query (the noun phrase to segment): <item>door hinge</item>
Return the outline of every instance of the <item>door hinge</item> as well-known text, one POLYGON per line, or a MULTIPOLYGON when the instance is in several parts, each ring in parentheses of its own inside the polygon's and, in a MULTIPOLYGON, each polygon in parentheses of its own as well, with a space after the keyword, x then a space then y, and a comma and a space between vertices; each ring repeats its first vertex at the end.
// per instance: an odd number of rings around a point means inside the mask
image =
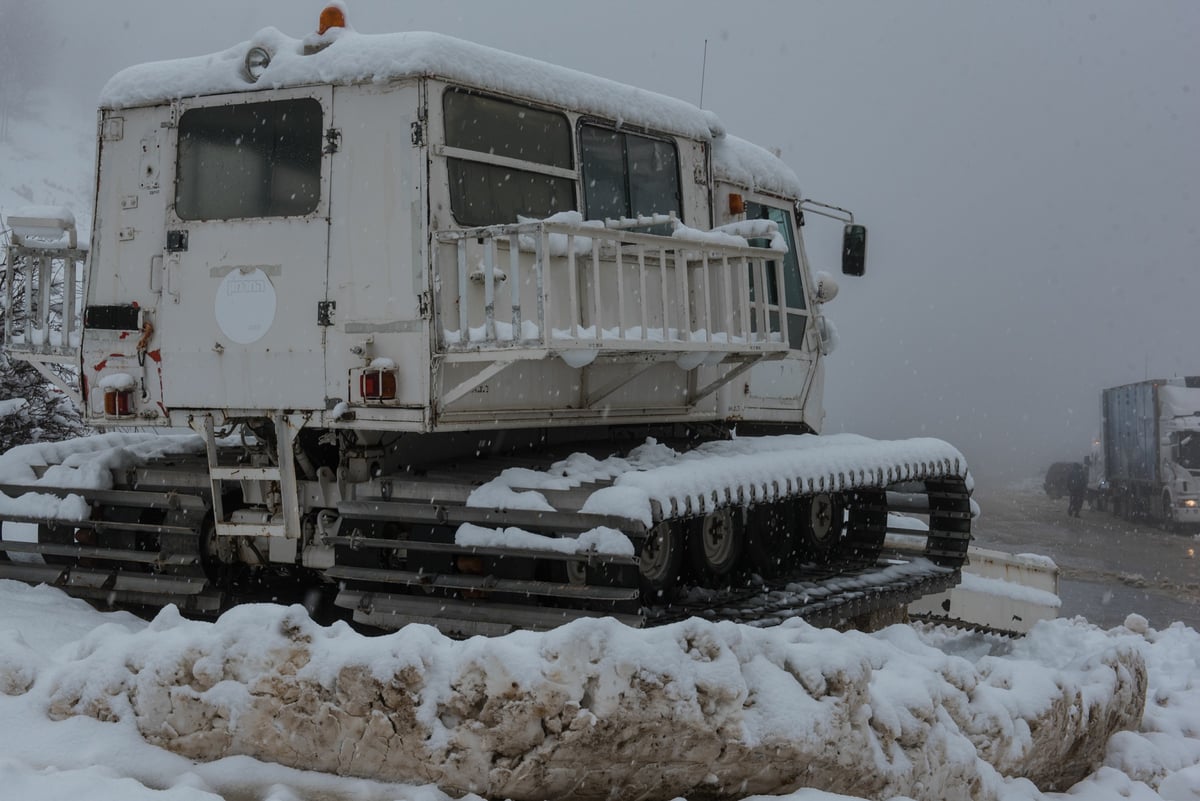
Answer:
POLYGON ((420 318, 425 319, 429 319, 431 315, 431 309, 432 305, 431 300, 430 293, 426 291, 419 294, 417 299, 418 301, 418 309, 420 318))
POLYGON ((421 147, 424 143, 424 125, 422 121, 418 120, 411 124, 411 131, 412 145, 415 147, 421 147))
POLYGON ((329 128, 325 133, 326 144, 323 152, 327 154, 337 153, 340 148, 342 135, 340 130, 335 128, 329 128))
POLYGON ((167 119, 160 122, 160 127, 168 129, 177 128, 183 111, 179 102, 175 101, 170 106, 167 119))
POLYGON ((319 301, 317 312, 318 325, 324 327, 334 326, 335 322, 336 301, 319 301))

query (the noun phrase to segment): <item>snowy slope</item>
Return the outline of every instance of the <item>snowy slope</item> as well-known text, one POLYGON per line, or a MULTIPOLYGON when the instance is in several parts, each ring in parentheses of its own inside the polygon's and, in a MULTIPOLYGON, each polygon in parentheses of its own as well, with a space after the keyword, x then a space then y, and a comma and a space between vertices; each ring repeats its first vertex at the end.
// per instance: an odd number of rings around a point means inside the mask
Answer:
POLYGON ((58 96, 41 95, 32 100, 26 113, 10 120, 9 141, 0 143, 0 219, 5 219, 17 208, 32 205, 66 206, 75 215, 80 243, 86 243, 90 229, 95 151, 94 132, 96 110, 58 96))

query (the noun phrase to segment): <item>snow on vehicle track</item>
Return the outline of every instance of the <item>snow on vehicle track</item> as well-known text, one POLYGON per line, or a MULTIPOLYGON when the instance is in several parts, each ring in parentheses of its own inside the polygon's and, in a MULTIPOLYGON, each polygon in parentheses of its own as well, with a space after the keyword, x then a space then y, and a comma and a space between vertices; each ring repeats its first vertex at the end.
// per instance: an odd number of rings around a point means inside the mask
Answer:
MULTIPOLYGON (((851 435, 782 435, 709 442, 689 450, 650 440, 624 454, 599 457, 576 451, 561 459, 491 458, 380 478, 334 503, 346 522, 324 538, 338 553, 335 563, 313 573, 308 584, 336 594, 333 601, 364 624, 394 629, 409 622, 430 622, 456 633, 503 633, 515 627, 546 628, 580 616, 614 615, 633 625, 656 625, 694 615, 768 624, 798 616, 829 625, 888 609, 955 584, 969 534, 969 479, 960 453, 936 439, 882 442, 851 435), (885 530, 890 487, 921 495, 933 523, 924 556, 898 565, 877 561, 885 530), (688 569, 718 571, 706 558, 727 548, 721 575, 687 591, 688 569), (813 531, 819 502, 825 503, 826 542, 793 542, 799 531, 813 531), (798 521, 781 510, 784 502, 803 504, 812 519, 798 521), (686 540, 697 565, 681 565, 686 540), (405 527, 401 533, 377 525, 380 519, 405 527), (821 565, 822 554, 839 554, 833 566, 821 565), (727 521, 728 529, 713 531, 713 519, 727 521)), ((0 460, 1 506, 9 562, 0 562, 0 576, 59 585, 83 597, 136 603, 175 602, 192 612, 214 612, 254 593, 221 582, 204 555, 221 544, 204 520, 209 505, 198 438, 123 434, 14 449, 0 460), (116 497, 165 510, 156 516, 102 518, 88 505, 116 497)))

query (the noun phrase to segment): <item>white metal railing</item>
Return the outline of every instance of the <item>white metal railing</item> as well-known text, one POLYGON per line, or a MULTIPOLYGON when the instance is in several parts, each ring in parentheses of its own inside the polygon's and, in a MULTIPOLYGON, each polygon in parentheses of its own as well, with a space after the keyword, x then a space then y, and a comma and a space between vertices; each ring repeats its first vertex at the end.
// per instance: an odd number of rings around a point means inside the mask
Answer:
POLYGON ((439 232, 434 285, 444 352, 481 351, 507 348, 574 349, 726 353, 786 351, 783 254, 776 250, 749 246, 726 234, 691 231, 678 226, 674 237, 645 233, 628 229, 677 223, 669 216, 597 223, 545 220, 439 232))
POLYGON ((0 301, 3 320, 3 345, 10 354, 35 361, 56 362, 73 362, 80 346, 82 325, 81 312, 86 251, 75 247, 73 222, 62 242, 44 242, 22 236, 17 217, 9 217, 12 227, 12 243, 6 248, 0 301))
POLYGON ((70 211, 51 206, 29 206, 9 216, 11 242, 5 250, 4 285, 0 290, 1 313, 4 318, 4 347, 10 354, 37 362, 71 362, 77 353, 83 328, 79 312, 83 302, 84 264, 87 252, 77 246, 74 217, 70 211))

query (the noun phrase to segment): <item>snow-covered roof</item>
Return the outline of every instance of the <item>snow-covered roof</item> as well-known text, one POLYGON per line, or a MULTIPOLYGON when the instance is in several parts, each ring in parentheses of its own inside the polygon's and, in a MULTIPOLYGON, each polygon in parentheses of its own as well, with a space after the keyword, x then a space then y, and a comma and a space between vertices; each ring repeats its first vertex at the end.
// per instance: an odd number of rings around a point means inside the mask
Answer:
POLYGON ((595 114, 627 123, 708 140, 724 130, 717 116, 684 101, 574 70, 428 31, 365 35, 350 29, 333 29, 321 37, 292 38, 272 27, 259 31, 252 39, 217 54, 136 65, 116 74, 101 91, 101 107, 116 108, 155 104, 186 97, 322 84, 384 83, 407 78, 429 76, 595 114), (270 62, 257 81, 252 81, 243 68, 247 51, 260 46, 271 54, 270 62), (305 52, 322 45, 318 52, 305 52))
POLYGON ((725 135, 713 139, 713 175, 718 179, 757 190, 797 198, 801 197, 800 183, 795 173, 781 159, 762 147, 735 136, 725 135))
POLYGON ((1160 396, 1162 417, 1167 418, 1193 416, 1200 415, 1200 388, 1194 388, 1182 386, 1164 385, 1159 390, 1160 396))
POLYGON ((215 54, 141 64, 123 70, 108 81, 100 95, 101 108, 116 109, 159 104, 190 97, 327 84, 386 83, 407 78, 430 77, 592 114, 623 123, 712 142, 715 177, 758 190, 799 197, 799 184, 793 171, 769 151, 738 138, 726 136, 724 126, 716 114, 675 98, 549 63, 432 32, 365 34, 335 27, 324 35, 295 39, 269 26, 245 42, 215 54), (271 53, 270 63, 255 82, 245 71, 245 54, 257 46, 271 53))

